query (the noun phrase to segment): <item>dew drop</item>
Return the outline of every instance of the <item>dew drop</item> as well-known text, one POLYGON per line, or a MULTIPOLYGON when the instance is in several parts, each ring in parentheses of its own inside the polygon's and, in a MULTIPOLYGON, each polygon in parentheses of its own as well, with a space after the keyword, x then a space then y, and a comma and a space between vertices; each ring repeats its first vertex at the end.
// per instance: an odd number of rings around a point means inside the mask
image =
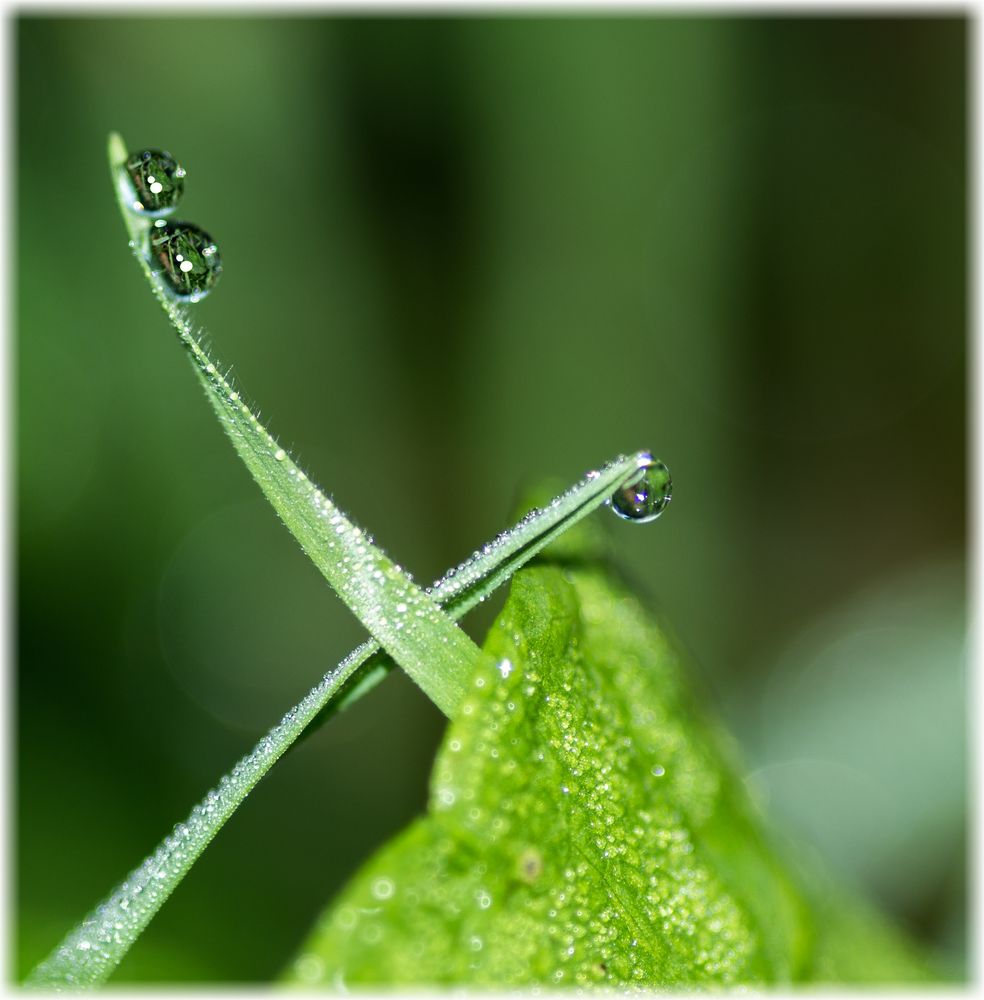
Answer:
POLYGON ((613 493, 610 499, 611 510, 620 518, 638 523, 645 523, 655 520, 662 512, 671 499, 672 489, 672 481, 668 470, 664 463, 647 455, 636 474, 613 493))
POLYGON ((324 965, 322 960, 317 955, 308 953, 301 956, 295 963, 294 968, 298 978, 305 982, 317 982, 323 977, 324 971, 324 965))
POLYGON ((654 765, 651 770, 651 774, 656 777, 662 777, 665 773, 665 768, 660 765, 654 765))
POLYGON ((393 881, 384 877, 376 880, 372 887, 372 892, 375 897, 380 900, 386 900, 392 897, 395 890, 393 881))
POLYGON ((143 215, 158 216, 167 214, 174 210, 183 192, 185 172, 168 152, 155 149, 146 149, 130 154, 127 158, 124 169, 124 174, 128 196, 126 201, 133 211, 143 215))
POLYGON ((199 301, 213 288, 223 270, 217 247, 209 234, 192 224, 183 222, 167 222, 158 219, 148 232, 148 248, 151 260, 161 265, 161 274, 174 294, 182 300, 199 301))

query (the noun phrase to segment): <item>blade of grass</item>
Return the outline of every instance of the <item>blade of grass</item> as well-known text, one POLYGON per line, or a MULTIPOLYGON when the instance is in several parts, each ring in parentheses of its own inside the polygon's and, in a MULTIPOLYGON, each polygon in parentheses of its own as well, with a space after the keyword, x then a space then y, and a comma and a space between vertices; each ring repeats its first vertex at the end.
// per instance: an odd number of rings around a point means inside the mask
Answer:
POLYGON ((108 155, 120 209, 137 260, 190 357, 211 402, 239 454, 278 515, 339 596, 394 659, 449 717, 463 695, 465 680, 482 654, 474 643, 402 569, 390 560, 306 475, 266 429, 238 391, 209 356, 193 328, 188 310, 170 295, 162 278, 152 269, 142 249, 150 222, 128 210, 123 168, 128 153, 121 137, 116 132, 109 136, 108 155))
MULTIPOLYGON (((620 458, 573 487, 542 511, 533 512, 448 574, 425 595, 332 506, 280 448, 207 355, 184 313, 172 300, 140 251, 141 226, 129 216, 120 191, 120 205, 138 262, 191 357, 211 401, 244 461, 291 531, 333 584, 339 573, 366 573, 379 587, 355 576, 357 585, 339 593, 354 595, 357 615, 362 610, 377 624, 381 612, 403 614, 415 604, 415 617, 438 620, 438 663, 452 663, 440 647, 458 643, 441 624, 447 622, 452 634, 464 635, 450 624, 499 586, 516 568, 601 503, 645 462, 645 453, 620 458), (323 521, 351 540, 351 549, 342 549, 338 565, 317 548, 326 541, 323 521)), ((107 978, 185 874, 242 800, 336 693, 344 690, 352 697, 367 690, 387 667, 378 642, 365 641, 316 685, 192 811, 191 815, 35 969, 27 983, 37 987, 80 987, 100 984, 107 978)), ((452 707, 461 692, 424 668, 418 672, 452 707)), ((119 135, 110 136, 110 161, 115 181, 126 150, 119 135)), ((394 643, 417 669, 429 646, 428 640, 409 647, 394 643)), ((457 654, 466 662, 474 655, 463 643, 457 654)))

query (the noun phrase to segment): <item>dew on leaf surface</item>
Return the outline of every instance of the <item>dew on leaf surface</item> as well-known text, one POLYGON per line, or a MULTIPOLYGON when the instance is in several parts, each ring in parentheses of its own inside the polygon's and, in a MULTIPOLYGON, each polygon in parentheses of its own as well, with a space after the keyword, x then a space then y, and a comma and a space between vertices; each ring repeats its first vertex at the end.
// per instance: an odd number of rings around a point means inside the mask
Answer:
POLYGON ((384 900, 389 899, 393 895, 395 888, 393 881, 386 878, 379 878, 373 883, 372 892, 375 897, 380 900, 384 900))

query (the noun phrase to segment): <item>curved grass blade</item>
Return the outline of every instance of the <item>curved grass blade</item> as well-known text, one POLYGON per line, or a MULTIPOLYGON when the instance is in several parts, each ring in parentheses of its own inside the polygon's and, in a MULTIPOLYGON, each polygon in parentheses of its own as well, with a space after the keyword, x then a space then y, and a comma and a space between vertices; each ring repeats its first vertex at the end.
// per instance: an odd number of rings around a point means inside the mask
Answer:
POLYGON ((114 133, 109 137, 108 156, 121 212, 138 262, 190 357, 209 398, 238 453, 281 519, 339 596, 394 659, 449 717, 463 695, 465 681, 483 653, 440 609, 434 600, 416 585, 305 474, 265 428, 237 390, 209 356, 193 328, 187 310, 170 295, 161 277, 151 267, 142 249, 150 223, 127 209, 123 167, 128 153, 120 135, 114 133))
MULTIPOLYGON (((167 839, 35 969, 27 983, 35 987, 74 988, 97 985, 107 978, 216 833, 261 778, 335 695, 345 689, 350 697, 369 688, 387 668, 387 657, 381 654, 379 643, 369 640, 358 647, 314 687, 194 809, 186 822, 178 825, 167 839)), ((457 619, 503 582, 516 568, 605 500, 615 488, 635 473, 647 456, 642 452, 615 460, 599 472, 593 472, 541 511, 532 512, 444 577, 428 593, 434 607, 444 605, 450 619, 457 619)), ((158 298, 192 356, 210 398, 244 460, 279 512, 278 502, 289 509, 297 491, 317 509, 324 507, 324 496, 311 485, 292 462, 286 466, 288 482, 280 482, 266 459, 271 450, 274 463, 290 461, 209 359, 193 333, 184 313, 173 303, 139 251, 140 227, 129 218, 121 201, 121 206, 139 262, 158 298)), ((110 161, 115 173, 126 149, 116 134, 110 137, 110 161)), ((302 506, 298 520, 304 530, 303 547, 317 533, 303 516, 309 512, 302 506)), ((386 573, 378 563, 372 572, 386 573)), ((358 531, 344 522, 350 534, 358 531)))

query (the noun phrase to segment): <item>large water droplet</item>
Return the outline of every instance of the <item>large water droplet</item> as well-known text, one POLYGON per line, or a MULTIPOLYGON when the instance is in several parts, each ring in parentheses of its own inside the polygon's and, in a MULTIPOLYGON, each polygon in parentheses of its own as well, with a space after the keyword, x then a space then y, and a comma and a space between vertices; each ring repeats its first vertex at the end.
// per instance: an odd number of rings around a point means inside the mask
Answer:
POLYGON ((153 216, 168 214, 174 209, 183 192, 185 171, 168 152, 154 149, 146 149, 131 154, 127 157, 124 173, 131 196, 128 201, 129 206, 138 213, 153 216))
POLYGON ((664 463, 648 455, 636 475, 616 490, 610 498, 610 505, 615 514, 621 518, 639 523, 646 523, 656 519, 662 512, 671 499, 672 489, 672 482, 669 471, 664 463))
POLYGON ((208 233, 191 223, 157 220, 148 233, 148 248, 152 264, 157 262, 161 267, 163 276, 173 293, 180 298, 195 302, 204 297, 214 286, 223 270, 217 246, 208 233))

